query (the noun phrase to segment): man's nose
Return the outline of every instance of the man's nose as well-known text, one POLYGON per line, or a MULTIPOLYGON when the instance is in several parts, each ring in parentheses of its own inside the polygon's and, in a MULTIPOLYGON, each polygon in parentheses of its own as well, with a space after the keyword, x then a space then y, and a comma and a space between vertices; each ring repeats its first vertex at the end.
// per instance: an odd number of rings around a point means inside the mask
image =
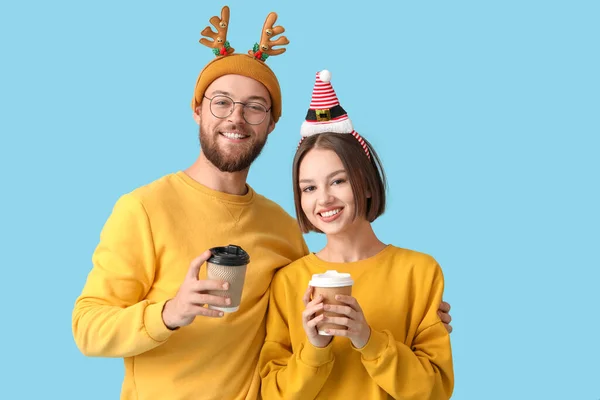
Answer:
POLYGON ((229 117, 228 118, 229 121, 235 123, 245 123, 245 120, 243 115, 244 109, 244 104, 234 103, 233 106, 233 110, 229 117))

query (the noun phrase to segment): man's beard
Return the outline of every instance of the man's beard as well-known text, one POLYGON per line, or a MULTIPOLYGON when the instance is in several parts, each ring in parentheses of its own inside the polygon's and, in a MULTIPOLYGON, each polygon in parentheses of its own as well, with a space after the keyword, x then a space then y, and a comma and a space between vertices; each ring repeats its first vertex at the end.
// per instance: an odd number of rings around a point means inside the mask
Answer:
POLYGON ((242 171, 249 168, 252 163, 260 154, 266 142, 266 134, 263 140, 259 139, 256 135, 251 135, 247 140, 249 144, 241 143, 238 145, 241 151, 237 154, 228 154, 221 150, 217 142, 219 133, 213 134, 207 134, 200 125, 200 143, 202 151, 207 159, 222 172, 229 172, 229 173, 242 171))

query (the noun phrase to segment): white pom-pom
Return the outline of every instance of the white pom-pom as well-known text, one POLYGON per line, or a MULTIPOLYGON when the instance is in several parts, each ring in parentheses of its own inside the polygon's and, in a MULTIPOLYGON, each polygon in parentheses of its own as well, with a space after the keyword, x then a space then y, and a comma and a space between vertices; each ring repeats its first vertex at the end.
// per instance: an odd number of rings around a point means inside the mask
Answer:
POLYGON ((331 78, 331 72, 327 70, 321 70, 323 71, 319 72, 319 79, 323 82, 330 82, 331 78))

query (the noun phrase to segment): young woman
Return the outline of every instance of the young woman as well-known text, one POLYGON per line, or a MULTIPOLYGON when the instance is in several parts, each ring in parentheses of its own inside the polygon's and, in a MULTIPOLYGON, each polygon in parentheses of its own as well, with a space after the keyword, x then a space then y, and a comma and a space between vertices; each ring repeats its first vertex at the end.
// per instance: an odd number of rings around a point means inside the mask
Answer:
POLYGON ((368 142, 351 130, 352 134, 320 132, 307 137, 300 144, 293 163, 293 178, 296 212, 303 232, 314 231, 327 235, 327 244, 320 252, 312 253, 280 270, 273 279, 267 323, 267 337, 261 353, 259 365, 262 382, 262 396, 266 399, 449 399, 453 391, 454 377, 449 333, 438 316, 438 307, 442 299, 444 284, 442 272, 436 261, 429 255, 383 243, 375 234, 371 224, 385 210, 385 177, 378 156, 368 142), (334 271, 350 274, 354 283, 351 296, 335 296, 342 305, 324 304, 322 296, 315 296, 309 283, 314 275, 334 271), (320 332, 318 326, 325 322, 334 323, 341 327, 320 332), (325 316, 324 311, 339 316, 325 316))

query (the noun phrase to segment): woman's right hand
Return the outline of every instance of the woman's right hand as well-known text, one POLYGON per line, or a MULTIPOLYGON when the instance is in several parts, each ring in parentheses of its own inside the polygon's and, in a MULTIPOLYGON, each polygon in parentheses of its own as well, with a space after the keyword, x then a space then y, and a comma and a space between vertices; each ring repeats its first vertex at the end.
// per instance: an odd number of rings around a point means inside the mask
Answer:
POLYGON ((324 314, 317 316, 314 315, 319 310, 323 310, 323 298, 321 295, 317 295, 314 299, 311 300, 311 296, 313 292, 313 287, 309 286, 304 295, 303 300, 306 307, 302 314, 303 327, 307 335, 308 340, 313 346, 321 348, 326 347, 331 342, 332 338, 331 336, 327 336, 319 335, 316 325, 324 319, 324 314))

